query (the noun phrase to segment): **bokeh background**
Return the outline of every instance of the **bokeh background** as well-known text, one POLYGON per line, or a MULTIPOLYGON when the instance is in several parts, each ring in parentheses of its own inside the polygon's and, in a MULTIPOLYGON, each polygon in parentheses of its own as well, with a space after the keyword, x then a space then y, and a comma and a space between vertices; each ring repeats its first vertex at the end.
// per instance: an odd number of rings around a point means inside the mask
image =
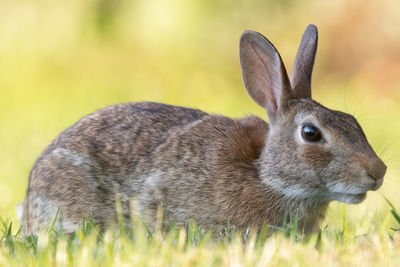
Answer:
POLYGON ((58 133, 83 116, 107 105, 123 102, 149 100, 199 108, 206 111, 236 117, 252 113, 267 119, 263 111, 247 95, 242 84, 238 56, 238 41, 242 32, 247 29, 259 31, 268 37, 277 47, 290 71, 302 33, 309 23, 317 24, 319 31, 319 47, 313 79, 313 97, 324 105, 354 114, 362 125, 372 146, 388 165, 386 180, 380 191, 370 193, 362 205, 331 204, 325 224, 329 227, 340 227, 343 220, 349 220, 361 232, 372 227, 390 228, 393 223, 384 196, 400 209, 400 21, 400 2, 396 0, 369 1, 361 0, 312 1, 308 0, 247 0, 243 1, 215 0, 36 0, 0 0, 0 218, 16 220, 14 207, 23 200, 30 168, 40 153, 58 133))

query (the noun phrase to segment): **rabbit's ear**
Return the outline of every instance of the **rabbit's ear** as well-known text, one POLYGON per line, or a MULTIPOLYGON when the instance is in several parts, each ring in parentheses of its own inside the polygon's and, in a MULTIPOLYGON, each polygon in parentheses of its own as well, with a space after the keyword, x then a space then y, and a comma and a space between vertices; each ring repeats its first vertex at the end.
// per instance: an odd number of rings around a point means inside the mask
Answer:
POLYGON ((293 89, 293 93, 295 98, 311 98, 311 80, 315 57, 317 49, 318 39, 318 31, 316 26, 311 24, 307 28, 304 33, 294 62, 291 74, 291 85, 293 89))
POLYGON ((279 113, 286 111, 292 98, 292 91, 285 67, 279 54, 275 48, 264 36, 259 33, 251 31, 245 31, 242 35, 240 41, 240 63, 245 87, 248 93, 255 102, 266 110, 270 122, 273 122, 279 113))

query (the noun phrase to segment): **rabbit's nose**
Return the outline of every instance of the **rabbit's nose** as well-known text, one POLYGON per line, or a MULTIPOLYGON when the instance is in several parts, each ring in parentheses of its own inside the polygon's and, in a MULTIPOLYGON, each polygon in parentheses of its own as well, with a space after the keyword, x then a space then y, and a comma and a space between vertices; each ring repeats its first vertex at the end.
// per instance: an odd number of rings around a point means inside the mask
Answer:
POLYGON ((366 169, 369 176, 370 176, 377 181, 383 179, 384 176, 386 172, 387 167, 386 166, 380 159, 376 159, 378 160, 374 160, 366 169))
POLYGON ((386 172, 387 166, 379 159, 371 161, 369 164, 366 164, 365 168, 362 172, 362 183, 365 184, 374 184, 376 185, 376 189, 379 188, 383 181, 383 178, 386 172))

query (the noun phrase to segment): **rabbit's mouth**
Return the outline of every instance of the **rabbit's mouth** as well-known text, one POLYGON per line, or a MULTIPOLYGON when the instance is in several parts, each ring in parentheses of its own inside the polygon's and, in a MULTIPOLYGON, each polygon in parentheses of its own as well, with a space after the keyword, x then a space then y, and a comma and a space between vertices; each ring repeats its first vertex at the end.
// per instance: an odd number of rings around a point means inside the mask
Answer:
POLYGON ((352 184, 339 182, 339 183, 332 182, 327 184, 327 187, 329 192, 328 194, 331 200, 335 200, 346 203, 351 204, 356 204, 362 202, 366 197, 367 192, 370 190, 377 190, 381 184, 359 185, 352 184))

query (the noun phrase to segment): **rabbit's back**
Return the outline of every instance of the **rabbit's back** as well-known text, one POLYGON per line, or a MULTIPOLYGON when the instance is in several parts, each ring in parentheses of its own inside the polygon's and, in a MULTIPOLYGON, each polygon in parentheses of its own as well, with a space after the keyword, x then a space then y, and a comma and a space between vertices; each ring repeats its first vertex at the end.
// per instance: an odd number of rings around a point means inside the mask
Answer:
POLYGON ((22 221, 25 232, 36 232, 42 229, 46 222, 57 214, 58 208, 62 206, 62 221, 60 227, 67 231, 72 230, 76 227, 76 222, 81 220, 84 215, 90 216, 93 221, 101 226, 108 221, 115 220, 115 202, 116 194, 120 195, 124 211, 129 216, 129 201, 127 197, 135 194, 138 188, 132 185, 137 175, 148 171, 153 153, 168 137, 176 129, 207 116, 207 113, 198 110, 150 102, 142 102, 113 105, 99 110, 83 118, 60 134, 43 152, 37 160, 30 174, 22 221))
POLYGON ((128 103, 115 105, 104 108, 90 115, 83 118, 61 134, 53 143, 54 147, 62 148, 84 154, 89 156, 101 166, 101 171, 108 175, 118 176, 123 177, 136 168, 139 162, 145 158, 150 156, 155 149, 161 144, 163 144, 168 136, 177 129, 202 118, 208 114, 199 110, 151 102, 142 102, 138 103, 128 103))
POLYGON ((268 128, 268 124, 256 116, 234 119, 223 116, 213 115, 197 110, 149 102, 121 104, 107 107, 85 117, 64 131, 49 145, 36 162, 31 172, 22 221, 25 233, 36 232, 43 230, 60 209, 59 219, 55 226, 68 232, 74 231, 81 220, 87 215, 97 225, 104 227, 116 219, 116 196, 120 199, 124 216, 129 218, 131 200, 136 198, 141 213, 145 222, 151 225, 155 218, 158 206, 163 206, 170 219, 182 223, 192 218, 205 227, 226 226, 228 216, 222 208, 233 203, 226 203, 220 189, 232 186, 231 191, 236 192, 235 186, 247 180, 258 183, 252 162, 257 158, 264 143, 268 128))

